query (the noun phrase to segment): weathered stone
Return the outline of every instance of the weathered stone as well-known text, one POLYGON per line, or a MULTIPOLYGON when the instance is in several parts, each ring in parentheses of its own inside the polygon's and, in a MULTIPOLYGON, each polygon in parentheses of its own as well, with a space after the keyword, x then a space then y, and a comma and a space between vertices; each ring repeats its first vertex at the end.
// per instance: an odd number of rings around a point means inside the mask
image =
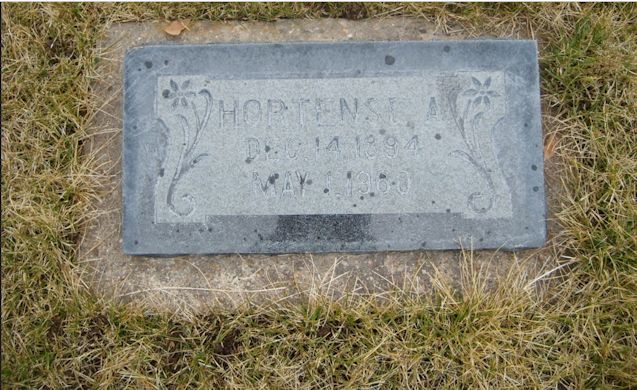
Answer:
POLYGON ((130 254, 254 253, 436 249, 537 247, 545 243, 545 205, 537 49, 534 41, 506 40, 180 45, 156 45, 131 49, 125 58, 124 175, 124 251, 130 254))

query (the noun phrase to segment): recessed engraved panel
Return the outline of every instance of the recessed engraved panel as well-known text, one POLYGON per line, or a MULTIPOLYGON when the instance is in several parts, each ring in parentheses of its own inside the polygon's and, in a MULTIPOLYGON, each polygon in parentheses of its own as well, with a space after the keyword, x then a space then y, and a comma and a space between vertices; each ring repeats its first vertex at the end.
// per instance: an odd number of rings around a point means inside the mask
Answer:
POLYGON ((163 254, 239 252, 350 251, 395 249, 512 248, 542 244, 545 236, 543 174, 536 43, 528 41, 470 41, 464 42, 430 42, 255 45, 155 46, 132 51, 126 58, 124 152, 124 249, 131 254, 163 254))
POLYGON ((188 76, 162 76, 157 79, 156 112, 160 128, 167 136, 166 151, 155 190, 155 223, 204 222, 207 215, 372 214, 413 213, 459 213, 468 218, 510 218, 512 209, 509 189, 503 177, 491 141, 494 127, 500 126, 506 113, 503 72, 458 72, 399 77, 254 80, 212 80, 204 75, 188 76))

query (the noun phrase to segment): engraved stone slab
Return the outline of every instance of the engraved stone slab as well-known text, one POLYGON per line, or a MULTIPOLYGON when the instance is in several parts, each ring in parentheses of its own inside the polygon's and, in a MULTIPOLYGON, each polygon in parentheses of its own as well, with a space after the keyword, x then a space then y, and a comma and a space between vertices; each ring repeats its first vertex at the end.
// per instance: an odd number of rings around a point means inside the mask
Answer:
POLYGON ((123 200, 123 245, 125 253, 169 255, 193 253, 347 251, 476 248, 516 248, 541 246, 545 240, 545 206, 537 49, 534 41, 483 41, 187 45, 146 46, 129 51, 125 57, 123 200))

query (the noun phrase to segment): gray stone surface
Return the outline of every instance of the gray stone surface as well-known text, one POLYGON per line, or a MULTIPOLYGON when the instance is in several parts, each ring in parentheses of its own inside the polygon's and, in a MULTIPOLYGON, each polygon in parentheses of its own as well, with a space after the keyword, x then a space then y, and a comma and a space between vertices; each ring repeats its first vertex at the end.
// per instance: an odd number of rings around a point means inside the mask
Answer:
MULTIPOLYGON (((93 88, 95 99, 103 103, 93 119, 89 134, 83 144, 83 158, 94 161, 96 186, 99 196, 93 204, 79 242, 78 267, 81 282, 106 299, 142 304, 153 310, 174 310, 186 308, 201 312, 235 307, 250 302, 259 303, 297 301, 325 297, 338 301, 350 296, 365 297, 369 294, 379 297, 389 297, 393 291, 421 294, 444 285, 458 288, 462 284, 474 285, 467 272, 477 276, 480 282, 493 287, 502 276, 513 275, 532 287, 532 281, 555 267, 553 242, 559 239, 559 228, 550 216, 559 211, 560 167, 555 156, 545 162, 549 216, 549 243, 542 248, 507 252, 497 250, 463 251, 438 251, 424 250, 400 252, 293 254, 274 255, 252 254, 236 254, 205 256, 195 255, 166 258, 126 255, 122 250, 122 158, 123 61, 126 49, 148 43, 201 43, 256 42, 378 40, 436 40, 473 38, 457 26, 448 34, 438 31, 435 25, 423 19, 403 18, 384 18, 369 20, 353 21, 329 19, 313 20, 282 20, 274 23, 256 22, 210 22, 190 23, 187 30, 178 37, 170 37, 162 31, 167 23, 130 23, 113 25, 100 43, 103 53, 100 69, 93 88)), ((552 119, 549 109, 544 109, 544 130, 551 133, 559 119, 552 119)), ((527 38, 531 35, 516 32, 506 38, 527 38)))
POLYGON ((151 45, 129 50, 124 61, 124 214, 123 245, 125 253, 167 255, 207 253, 257 253, 482 248, 540 247, 545 242, 546 226, 537 46, 533 40, 476 40, 472 41, 429 41, 261 44, 151 45))

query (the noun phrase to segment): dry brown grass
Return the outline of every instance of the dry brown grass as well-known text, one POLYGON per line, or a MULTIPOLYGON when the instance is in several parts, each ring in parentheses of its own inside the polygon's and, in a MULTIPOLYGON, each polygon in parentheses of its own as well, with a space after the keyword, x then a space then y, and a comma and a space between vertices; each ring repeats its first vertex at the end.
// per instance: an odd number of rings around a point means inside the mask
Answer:
POLYGON ((502 4, 472 5, 378 4, 141 4, 2 4, 2 385, 7 388, 34 387, 240 387, 484 387, 637 387, 637 199, 637 7, 632 4, 594 5, 567 4, 549 5, 502 4), (398 291, 382 300, 333 302, 316 295, 300 306, 273 305, 202 316, 149 314, 143 308, 103 302, 88 292, 76 276, 76 238, 90 214, 95 185, 94 162, 79 152, 97 104, 89 89, 100 57, 95 44, 110 22, 158 19, 268 20, 290 17, 380 17, 389 15, 421 16, 434 20, 441 30, 487 31, 499 35, 523 29, 540 40, 543 101, 559 143, 556 152, 563 163, 566 188, 558 219, 564 231, 556 255, 561 263, 573 263, 530 285, 513 272, 494 289, 487 289, 468 261, 461 288, 455 290, 442 280, 431 295, 414 297, 398 291))

